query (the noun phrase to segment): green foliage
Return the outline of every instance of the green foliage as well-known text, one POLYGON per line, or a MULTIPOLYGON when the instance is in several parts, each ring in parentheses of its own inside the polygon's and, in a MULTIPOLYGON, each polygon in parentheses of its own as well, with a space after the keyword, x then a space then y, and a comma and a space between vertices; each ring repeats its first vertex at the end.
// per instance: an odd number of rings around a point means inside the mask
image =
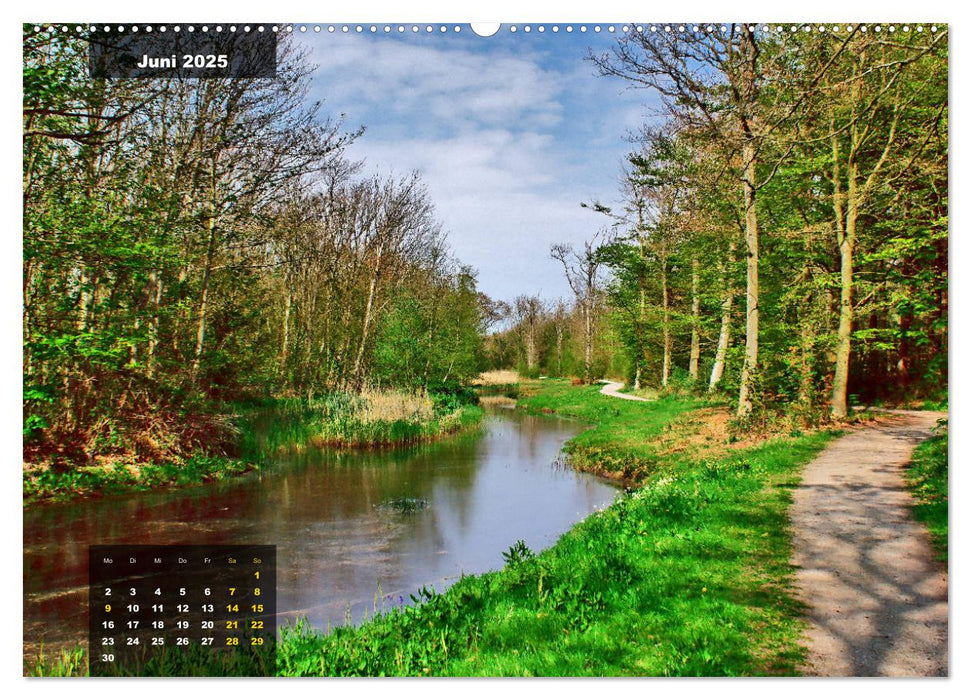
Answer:
POLYGON ((921 444, 915 450, 911 464, 907 467, 907 478, 916 502, 914 513, 917 519, 925 524, 930 531, 935 548, 941 561, 948 562, 948 528, 949 524, 948 473, 948 423, 946 418, 938 422, 935 436, 921 444))
MULTIPOLYGON (((346 132, 308 97, 310 68, 297 51, 283 50, 275 79, 256 81, 102 81, 89 78, 87 32, 61 34, 24 27, 24 461, 35 467, 53 461, 87 467, 107 458, 135 463, 180 463, 194 455, 221 457, 231 454, 235 437, 216 423, 232 402, 275 396, 337 394, 370 386, 413 388, 467 381, 477 373, 484 317, 474 272, 450 257, 425 187, 418 176, 357 178, 357 166, 343 161, 343 151, 361 132, 346 132)), ((452 429, 469 415, 453 400, 429 429, 407 424, 358 426, 338 425, 353 413, 338 411, 332 421, 338 440, 397 442, 452 429)))
MULTIPOLYGON (((171 647, 154 648, 148 657, 137 657, 124 666, 116 666, 116 675, 122 677, 253 677, 272 676, 276 673, 275 656, 275 640, 271 640, 270 644, 259 646, 242 643, 237 652, 227 653, 220 649, 193 644, 177 650, 171 647)), ((37 658, 27 663, 24 670, 25 676, 50 677, 73 677, 89 675, 88 659, 83 647, 78 646, 73 649, 62 651, 58 657, 49 658, 41 651, 37 658)))
POLYGON ((383 315, 373 353, 374 381, 398 387, 430 387, 467 382, 478 374, 484 327, 474 273, 468 268, 461 268, 455 276, 436 280, 428 287, 396 295, 389 310, 383 315))
POLYGON ((532 559, 536 556, 529 548, 523 540, 519 540, 502 554, 504 563, 508 566, 513 566, 532 559))

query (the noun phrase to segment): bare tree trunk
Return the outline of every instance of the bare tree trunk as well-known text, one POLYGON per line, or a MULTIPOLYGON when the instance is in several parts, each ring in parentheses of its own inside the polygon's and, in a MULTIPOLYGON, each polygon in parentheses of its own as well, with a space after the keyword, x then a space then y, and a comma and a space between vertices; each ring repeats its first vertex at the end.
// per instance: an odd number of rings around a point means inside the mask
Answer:
POLYGON ((697 258, 692 259, 692 324, 691 343, 689 359, 689 376, 693 381, 697 381, 699 372, 700 346, 700 298, 699 287, 700 283, 699 262, 697 258))
POLYGON ((718 342, 717 342, 715 358, 709 383, 709 391, 713 391, 720 382, 724 372, 728 348, 730 343, 732 313, 734 304, 735 290, 731 280, 731 269, 734 265, 735 261, 734 244, 730 244, 729 249, 724 281, 725 296, 721 306, 722 314, 718 342))
POLYGON ((79 272, 79 301, 78 316, 76 326, 78 331, 82 333, 87 331, 89 310, 93 291, 88 289, 89 285, 89 281, 82 263, 79 272))
POLYGON ((639 390, 641 386, 642 373, 647 361, 647 342, 646 338, 648 297, 647 284, 647 270, 648 242, 644 233, 644 226, 643 205, 639 198, 637 207, 638 229, 638 238, 640 258, 638 274, 638 282, 639 300, 637 326, 637 343, 638 341, 634 386, 635 390, 639 390))
POLYGON ((216 157, 213 155, 211 167, 210 198, 210 208, 208 222, 208 241, 205 265, 200 300, 199 317, 197 326, 196 341, 191 373, 193 380, 197 378, 204 346, 209 298, 211 274, 215 255, 217 230, 216 215, 216 187, 217 183, 216 164, 216 157))
POLYGON ((641 248, 642 262, 638 276, 639 296, 639 301, 637 327, 637 353, 634 383, 635 390, 639 390, 641 386, 642 371, 645 364, 647 351, 645 333, 647 321, 647 278, 643 260, 645 256, 643 240, 641 238, 641 248))
POLYGON ((289 278, 285 274, 284 279, 284 283, 286 287, 284 314, 282 328, 282 336, 279 365, 281 378, 285 376, 289 352, 290 321, 293 301, 293 294, 289 278))
POLYGON ((671 354, 671 347, 669 303, 669 295, 667 275, 667 261, 666 256, 662 258, 662 271, 661 275, 662 283, 662 298, 663 318, 662 322, 663 334, 663 356, 662 379, 661 383, 663 388, 667 386, 670 374, 671 354))
POLYGON ((709 391, 713 391, 721 381, 724 371, 731 330, 731 317, 734 299, 734 289, 729 288, 722 303, 722 310, 721 323, 715 358, 709 383, 709 391))
MULTIPOLYGON (((179 295, 177 309, 175 316, 171 341, 172 350, 176 358, 183 359, 181 348, 181 337, 183 330, 183 323, 188 321, 181 309, 182 295, 180 291, 179 295)), ((187 267, 184 265, 180 268, 175 287, 176 290, 181 290, 188 275, 187 267)))
POLYGON ((159 318, 163 288, 162 272, 154 269, 150 276, 150 283, 153 295, 152 300, 153 312, 149 321, 147 350, 146 355, 146 374, 149 378, 153 378, 155 374, 157 349, 160 318, 159 318))
POLYGON ((375 266, 371 277, 368 295, 362 325, 361 339, 352 370, 356 388, 361 389, 361 374, 364 354, 369 332, 380 269, 384 243, 382 241, 377 247, 375 266))
POLYGON ((193 379, 197 378, 204 346, 209 298, 211 274, 215 254, 216 232, 215 216, 211 215, 209 219, 209 238, 202 284, 199 309, 199 316, 197 324, 196 342, 192 366, 192 375, 193 379))
MULTIPOLYGON (((840 253, 840 301, 834 376, 833 381, 831 404, 832 417, 842 419, 848 415, 847 396, 849 367, 854 310, 852 298, 853 284, 853 255, 856 236, 856 223, 858 212, 856 193, 856 165, 852 160, 848 165, 848 185, 845 228, 841 220, 836 227, 840 253)), ((839 196, 837 191, 834 197, 839 196)))
POLYGON ((585 359, 584 380, 586 384, 592 384, 592 314, 592 299, 588 298, 583 305, 585 321, 585 359))
POLYGON ((752 383, 758 366, 759 296, 759 253, 757 213, 755 207, 756 194, 755 179, 757 175, 755 146, 751 139, 746 139, 743 146, 743 158, 745 162, 744 182, 745 218, 745 233, 747 264, 746 293, 746 337, 745 354, 741 378, 738 408, 737 412, 739 416, 746 416, 751 413, 753 406, 752 398, 753 390, 752 383))

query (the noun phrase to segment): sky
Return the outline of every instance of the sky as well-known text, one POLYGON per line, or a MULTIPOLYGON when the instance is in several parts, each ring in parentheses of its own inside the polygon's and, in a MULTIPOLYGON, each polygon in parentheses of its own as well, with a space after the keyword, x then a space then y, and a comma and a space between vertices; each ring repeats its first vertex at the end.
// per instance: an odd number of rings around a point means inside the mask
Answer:
POLYGON ((630 89, 621 79, 600 77, 587 54, 607 51, 617 37, 603 30, 544 32, 510 32, 507 24, 493 37, 478 37, 465 24, 459 33, 404 31, 355 33, 353 24, 349 33, 321 31, 298 36, 311 48, 310 62, 318 66, 312 77, 311 97, 322 101, 325 115, 344 114, 347 129, 365 126, 365 134, 349 148, 348 158, 366 160, 365 173, 404 174, 416 169, 421 173, 456 258, 478 270, 479 289, 495 298, 510 300, 519 294, 538 294, 548 300, 571 295, 559 263, 549 256, 550 245, 561 241, 578 245, 611 222, 606 216, 579 207, 582 201, 617 202, 622 164, 633 145, 627 139, 654 111, 648 91, 630 89))

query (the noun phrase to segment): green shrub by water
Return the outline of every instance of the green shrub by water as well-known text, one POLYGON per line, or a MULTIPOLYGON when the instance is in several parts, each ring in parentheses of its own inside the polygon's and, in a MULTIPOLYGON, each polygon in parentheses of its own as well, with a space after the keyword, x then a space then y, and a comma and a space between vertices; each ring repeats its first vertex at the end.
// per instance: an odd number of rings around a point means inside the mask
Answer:
POLYGON ((243 474, 260 469, 256 463, 229 457, 194 456, 181 461, 158 464, 145 463, 136 465, 117 463, 108 466, 86 467, 72 467, 62 471, 51 468, 46 470, 28 471, 23 472, 23 497, 26 502, 47 499, 56 499, 97 494, 106 494, 145 490, 167 486, 186 486, 243 474))

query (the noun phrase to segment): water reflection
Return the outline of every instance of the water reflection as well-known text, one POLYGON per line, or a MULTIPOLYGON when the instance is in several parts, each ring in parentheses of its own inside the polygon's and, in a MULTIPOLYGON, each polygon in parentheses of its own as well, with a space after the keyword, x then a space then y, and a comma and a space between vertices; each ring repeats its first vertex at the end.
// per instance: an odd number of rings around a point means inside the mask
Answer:
POLYGON ((278 608, 284 617, 306 616, 320 628, 342 623, 348 613, 357 621, 373 605, 377 592, 405 598, 424 584, 442 590, 463 573, 476 573, 502 567, 502 552, 520 538, 535 550, 549 546, 576 521, 613 500, 616 488, 602 481, 553 465, 563 443, 578 431, 579 425, 554 418, 524 416, 506 411, 488 417, 481 432, 404 450, 365 452, 308 451, 284 459, 258 476, 190 488, 37 507, 24 513, 24 581, 25 651, 44 641, 46 649, 80 641, 86 636, 87 545, 121 543, 262 543, 278 545, 278 608), (423 499, 428 506, 409 513, 387 507, 388 500, 423 499))

